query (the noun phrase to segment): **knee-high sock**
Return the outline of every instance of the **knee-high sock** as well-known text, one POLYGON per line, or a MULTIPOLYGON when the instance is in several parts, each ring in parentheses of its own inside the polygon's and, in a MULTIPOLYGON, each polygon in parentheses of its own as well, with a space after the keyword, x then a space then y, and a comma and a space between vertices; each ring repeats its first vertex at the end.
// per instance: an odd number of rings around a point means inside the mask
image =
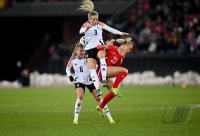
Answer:
POLYGON ((105 58, 101 58, 100 61, 100 67, 102 76, 102 80, 105 80, 106 82, 107 69, 107 64, 105 58))
POLYGON ((108 92, 101 103, 100 104, 100 108, 103 109, 107 103, 115 97, 115 95, 113 93, 109 92, 108 92))
POLYGON ((91 77, 93 82, 96 89, 96 90, 100 89, 99 84, 99 80, 95 69, 90 69, 90 77, 91 77))
POLYGON ((81 109, 82 101, 81 99, 77 98, 74 109, 74 119, 78 119, 79 115, 81 109))
MULTIPOLYGON (((105 115, 106 113, 107 118, 110 118, 111 116, 110 112, 107 105, 105 105, 103 109, 104 109, 105 115)), ((99 103, 100 104, 103 100, 102 98, 99 103)))
POLYGON ((118 88, 118 86, 125 77, 126 77, 128 73, 124 71, 120 71, 122 72, 119 72, 117 76, 116 77, 116 78, 113 84, 113 88, 118 88))

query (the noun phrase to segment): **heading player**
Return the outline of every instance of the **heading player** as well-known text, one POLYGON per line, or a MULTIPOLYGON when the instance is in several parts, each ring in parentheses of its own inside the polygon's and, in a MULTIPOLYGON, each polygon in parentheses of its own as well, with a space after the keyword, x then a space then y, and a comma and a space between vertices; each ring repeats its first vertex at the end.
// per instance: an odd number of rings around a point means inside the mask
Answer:
POLYGON ((100 90, 98 77, 96 71, 97 58, 101 59, 100 60, 100 67, 102 75, 102 83, 105 84, 106 84, 106 78, 107 66, 105 58, 105 52, 101 50, 96 49, 97 45, 101 44, 104 45, 104 42, 102 37, 103 29, 110 32, 114 34, 121 35, 129 35, 128 33, 119 31, 115 29, 110 27, 104 23, 99 21, 98 22, 99 16, 98 12, 94 11, 94 5, 92 1, 88 0, 84 0, 81 4, 80 8, 79 9, 83 11, 88 12, 88 21, 85 22, 82 26, 79 32, 80 34, 84 34, 85 36, 85 49, 87 57, 87 61, 90 71, 90 75, 97 91, 97 96, 101 95, 101 91, 100 90))

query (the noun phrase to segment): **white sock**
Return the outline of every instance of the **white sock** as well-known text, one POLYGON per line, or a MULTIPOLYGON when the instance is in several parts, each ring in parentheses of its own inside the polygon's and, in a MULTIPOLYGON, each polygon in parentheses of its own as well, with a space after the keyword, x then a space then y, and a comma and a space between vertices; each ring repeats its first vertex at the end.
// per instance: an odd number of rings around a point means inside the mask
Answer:
MULTIPOLYGON (((111 115, 107 105, 104 106, 104 111, 108 119, 109 118, 111 117, 111 115)), ((104 100, 102 98, 99 103, 100 103, 104 100)))
POLYGON ((96 90, 100 89, 99 86, 99 80, 95 69, 90 69, 90 76, 93 82, 96 89, 96 90))
POLYGON ((105 58, 101 58, 100 61, 100 65, 102 77, 103 78, 101 79, 106 81, 107 69, 107 64, 105 58))
POLYGON ((109 117, 110 119, 111 115, 109 110, 106 104, 104 107, 104 111, 108 119, 109 117))
POLYGON ((81 109, 82 101, 81 99, 77 98, 75 105, 74 112, 74 119, 78 119, 79 115, 81 109))

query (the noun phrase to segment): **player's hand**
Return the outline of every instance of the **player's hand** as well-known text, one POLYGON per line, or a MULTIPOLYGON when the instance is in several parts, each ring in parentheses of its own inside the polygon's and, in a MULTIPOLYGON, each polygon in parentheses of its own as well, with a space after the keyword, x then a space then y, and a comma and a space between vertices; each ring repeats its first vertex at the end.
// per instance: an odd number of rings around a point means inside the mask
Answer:
POLYGON ((122 33, 123 37, 125 35, 129 35, 129 33, 123 32, 122 33))
POLYGON ((72 83, 74 80, 73 76, 69 76, 69 79, 72 83))

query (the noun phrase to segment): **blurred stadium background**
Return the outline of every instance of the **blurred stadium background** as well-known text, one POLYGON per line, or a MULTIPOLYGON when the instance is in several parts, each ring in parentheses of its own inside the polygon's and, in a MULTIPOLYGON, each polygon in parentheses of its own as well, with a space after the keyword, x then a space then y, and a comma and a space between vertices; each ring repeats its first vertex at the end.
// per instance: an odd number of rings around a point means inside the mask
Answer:
MULTIPOLYGON (((139 75, 146 71, 150 71, 150 75, 161 77, 169 76, 173 77, 184 73, 190 77, 196 75, 193 84, 199 84, 200 63, 200 4, 199 0, 178 0, 174 1, 162 0, 94 0, 95 6, 95 10, 100 13, 100 20, 107 23, 109 25, 122 31, 126 31, 133 35, 137 43, 133 52, 129 54, 123 65, 129 69, 129 73, 139 72, 139 75)), ((42 73, 54 74, 55 73, 65 75, 65 64, 71 54, 74 47, 74 43, 81 37, 78 32, 83 22, 87 20, 86 13, 77 11, 81 1, 79 0, 1 0, 0 6, 1 40, 1 63, 7 65, 1 65, 1 70, 0 81, 6 80, 11 81, 19 80, 22 75, 28 75, 35 71, 42 73)), ((104 40, 113 38, 113 35, 106 32, 104 34, 104 40)))

